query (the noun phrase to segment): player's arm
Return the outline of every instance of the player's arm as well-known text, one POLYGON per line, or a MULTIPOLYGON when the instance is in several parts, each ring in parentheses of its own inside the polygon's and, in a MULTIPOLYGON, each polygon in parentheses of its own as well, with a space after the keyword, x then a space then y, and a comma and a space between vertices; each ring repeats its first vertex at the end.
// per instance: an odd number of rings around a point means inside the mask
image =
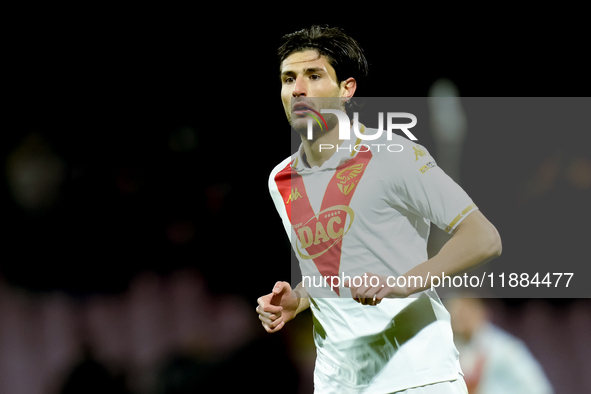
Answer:
POLYGON ((279 331, 286 323, 294 318, 301 312, 310 307, 309 295, 301 282, 292 290, 289 282, 277 282, 274 287, 272 292, 266 295, 261 297, 257 300, 258 304, 256 310, 263 326, 267 332, 272 333, 279 331))
MULTIPOLYGON (((405 297, 431 288, 431 277, 443 275, 452 276, 469 271, 493 259, 501 254, 501 241, 497 230, 480 212, 464 190, 439 168, 430 154, 421 145, 413 145, 398 156, 386 156, 386 166, 397 166, 398 171, 390 171, 386 189, 386 195, 392 204, 427 219, 441 228, 451 232, 452 237, 442 248, 436 256, 416 266, 404 274, 408 287, 389 287, 386 281, 388 277, 368 273, 368 276, 379 276, 379 282, 377 286, 352 289, 352 295, 364 304, 369 297, 372 301, 387 297, 405 297), (416 280, 417 287, 414 280, 407 280, 411 277, 419 277, 423 280, 416 280)), ((397 279, 396 284, 405 282, 397 279)))
POLYGON ((440 276, 444 273, 448 276, 453 276, 470 271, 487 262, 501 255, 502 245, 500 236, 493 224, 489 222, 479 210, 475 210, 458 225, 451 238, 441 249, 437 255, 412 269, 403 275, 407 278, 407 283, 414 284, 415 280, 409 282, 408 277, 422 277, 421 281, 415 282, 423 286, 407 287, 406 294, 408 296, 431 288, 431 277, 440 276))
POLYGON ((369 277, 378 277, 380 281, 374 281, 375 286, 366 286, 354 287, 349 284, 345 285, 351 288, 352 296, 356 301, 366 305, 377 305, 384 298, 404 298, 414 294, 431 288, 431 277, 444 275, 451 277, 471 270, 499 256, 502 250, 501 239, 496 229, 482 214, 479 210, 475 210, 464 219, 456 228, 451 238, 441 249, 437 255, 411 269, 402 276, 406 277, 405 281, 397 280, 397 283, 408 283, 407 287, 389 286, 387 276, 370 273, 365 273, 369 277))

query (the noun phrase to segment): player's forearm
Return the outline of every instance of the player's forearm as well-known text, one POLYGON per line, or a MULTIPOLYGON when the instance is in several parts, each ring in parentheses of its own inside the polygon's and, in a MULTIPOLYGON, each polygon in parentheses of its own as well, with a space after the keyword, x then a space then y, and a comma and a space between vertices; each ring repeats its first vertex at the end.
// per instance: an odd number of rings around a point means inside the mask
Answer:
POLYGON ((437 255, 412 269, 403 275, 407 278, 407 283, 422 283, 422 286, 408 287, 409 295, 431 288, 431 277, 444 275, 449 276, 461 274, 469 271, 499 256, 502 250, 501 240, 496 228, 477 210, 467 217, 452 237, 441 249, 437 255), (412 276, 422 276, 422 281, 408 280, 412 276))
POLYGON ((310 307, 310 304, 309 295, 307 291, 303 286, 303 282, 300 282, 293 291, 298 299, 299 303, 295 314, 296 316, 301 312, 310 307))

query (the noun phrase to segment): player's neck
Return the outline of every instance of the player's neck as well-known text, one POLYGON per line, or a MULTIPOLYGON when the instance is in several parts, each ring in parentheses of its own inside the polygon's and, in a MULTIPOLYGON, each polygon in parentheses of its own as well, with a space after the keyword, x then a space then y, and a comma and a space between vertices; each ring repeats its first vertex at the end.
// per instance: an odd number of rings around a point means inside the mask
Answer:
POLYGON ((338 146, 344 141, 339 139, 339 128, 335 126, 335 128, 324 134, 312 140, 302 137, 302 143, 305 155, 305 163, 310 167, 322 166, 336 151, 338 146))
POLYGON ((344 140, 339 140, 339 132, 338 126, 327 132, 312 140, 309 140, 302 135, 302 142, 305 155, 305 163, 310 167, 321 166, 335 153, 337 148, 344 140))

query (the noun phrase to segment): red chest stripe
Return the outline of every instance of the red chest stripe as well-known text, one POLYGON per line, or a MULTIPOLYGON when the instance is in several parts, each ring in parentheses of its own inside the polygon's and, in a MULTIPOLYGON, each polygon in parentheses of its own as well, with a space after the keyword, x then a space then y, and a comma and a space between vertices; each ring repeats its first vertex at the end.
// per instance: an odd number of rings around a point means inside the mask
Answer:
MULTIPOLYGON (((372 156, 371 152, 358 152, 354 158, 335 170, 335 173, 327 185, 321 205, 320 212, 315 213, 311 206, 302 177, 291 167, 291 163, 276 175, 275 181, 285 204, 288 217, 297 236, 296 251, 302 259, 312 259, 323 277, 339 276, 341 253, 341 241, 353 224, 354 218, 354 213, 349 206, 351 200, 372 156), (302 253, 303 248, 307 253, 302 253)), ((332 289, 339 295, 339 288, 332 289)))

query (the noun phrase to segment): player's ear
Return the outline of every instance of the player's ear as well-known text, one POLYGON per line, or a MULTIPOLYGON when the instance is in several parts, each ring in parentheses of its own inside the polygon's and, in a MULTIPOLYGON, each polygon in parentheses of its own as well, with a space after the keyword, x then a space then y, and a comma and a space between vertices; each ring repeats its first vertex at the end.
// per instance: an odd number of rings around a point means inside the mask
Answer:
POLYGON ((356 84, 356 80, 353 78, 348 78, 348 79, 341 81, 341 97, 348 98, 350 98, 349 99, 353 97, 355 93, 357 85, 356 84))
POLYGON ((341 82, 341 98, 343 106, 344 104, 352 98, 356 90, 356 80, 353 78, 349 78, 341 82))

